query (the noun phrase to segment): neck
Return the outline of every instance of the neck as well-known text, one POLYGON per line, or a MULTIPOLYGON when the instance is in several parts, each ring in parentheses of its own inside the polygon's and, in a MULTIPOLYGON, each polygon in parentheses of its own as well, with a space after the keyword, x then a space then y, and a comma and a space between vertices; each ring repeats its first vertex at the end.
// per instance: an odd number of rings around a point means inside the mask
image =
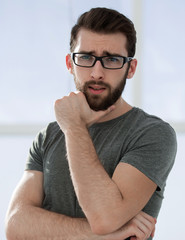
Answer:
POLYGON ((119 98, 117 102, 113 105, 115 105, 115 109, 100 120, 98 121, 101 122, 108 121, 118 117, 126 113, 132 109, 132 106, 127 103, 123 98, 119 98))

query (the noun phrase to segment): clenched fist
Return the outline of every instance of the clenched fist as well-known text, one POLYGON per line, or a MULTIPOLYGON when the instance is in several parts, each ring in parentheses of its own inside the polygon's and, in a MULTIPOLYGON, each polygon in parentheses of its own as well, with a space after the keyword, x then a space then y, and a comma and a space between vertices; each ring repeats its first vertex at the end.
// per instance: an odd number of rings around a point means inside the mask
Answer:
POLYGON ((115 108, 114 105, 113 105, 106 110, 104 111, 95 111, 90 108, 86 100, 85 95, 81 92, 71 92, 68 96, 64 96, 63 98, 56 100, 55 105, 55 111, 56 119, 61 129, 64 133, 68 129, 72 129, 79 126, 89 127, 89 126, 98 121, 103 117, 109 113, 115 108))

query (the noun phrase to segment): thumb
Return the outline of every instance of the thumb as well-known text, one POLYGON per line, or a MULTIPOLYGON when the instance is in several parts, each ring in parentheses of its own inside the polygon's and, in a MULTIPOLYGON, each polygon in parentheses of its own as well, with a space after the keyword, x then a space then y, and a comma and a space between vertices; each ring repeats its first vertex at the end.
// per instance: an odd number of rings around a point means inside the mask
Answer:
POLYGON ((115 105, 110 106, 108 109, 102 111, 98 111, 96 112, 96 116, 100 119, 105 116, 107 115, 115 109, 115 105))
POLYGON ((88 127, 92 125, 93 124, 98 121, 105 116, 115 109, 115 106, 113 105, 111 106, 107 109, 103 111, 93 111, 92 109, 92 114, 90 119, 89 120, 91 121, 87 121, 87 125, 88 127))
POLYGON ((115 109, 115 105, 113 105, 109 107, 106 111, 110 112, 114 110, 115 109))

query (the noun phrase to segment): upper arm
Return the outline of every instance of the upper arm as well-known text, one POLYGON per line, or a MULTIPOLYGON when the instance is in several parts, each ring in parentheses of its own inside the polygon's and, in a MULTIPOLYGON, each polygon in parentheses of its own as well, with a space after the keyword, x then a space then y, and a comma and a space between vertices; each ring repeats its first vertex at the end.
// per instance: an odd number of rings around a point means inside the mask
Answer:
POLYGON ((116 168, 114 173, 112 179, 118 187, 119 190, 123 198, 123 202, 122 207, 124 214, 124 222, 126 222, 136 215, 138 212, 142 210, 149 200, 156 189, 157 187, 156 183, 155 183, 140 171, 136 168, 131 165, 126 163, 120 162, 116 168))
POLYGON ((164 188, 168 175, 173 165, 175 157, 176 151, 176 138, 174 130, 166 123, 161 122, 160 124, 153 124, 152 126, 145 124, 145 127, 143 131, 137 132, 137 134, 133 134, 132 139, 129 144, 127 152, 123 156, 120 162, 117 166, 113 175, 113 180, 116 184, 123 198, 123 205, 124 213, 128 219, 133 216, 137 214, 137 212, 143 209, 150 199, 157 188, 162 189, 164 188))
POLYGON ((12 199, 10 205, 9 211, 13 210, 16 207, 22 205, 30 205, 40 207, 42 204, 44 194, 43 193, 43 173, 39 171, 34 171, 28 170, 30 171, 25 171, 22 178, 16 188, 13 194, 12 199))

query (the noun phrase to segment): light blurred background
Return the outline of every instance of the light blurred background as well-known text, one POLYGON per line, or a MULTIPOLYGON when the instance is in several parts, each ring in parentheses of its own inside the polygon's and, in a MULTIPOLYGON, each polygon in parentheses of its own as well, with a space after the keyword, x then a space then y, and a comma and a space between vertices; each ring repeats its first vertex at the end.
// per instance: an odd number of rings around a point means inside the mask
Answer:
POLYGON ((54 101, 74 90, 73 80, 65 68, 65 56, 69 51, 69 40, 70 30, 79 15, 92 7, 108 7, 118 10, 130 18, 135 24, 138 35, 137 51, 138 69, 135 77, 127 82, 124 98, 133 105, 141 108, 150 113, 158 116, 169 122, 176 129, 178 144, 178 151, 176 161, 168 180, 162 208, 158 219, 155 240, 164 240, 184 239, 185 232, 184 223, 185 173, 184 175, 185 164, 184 160, 185 152, 185 69, 184 61, 185 43, 184 23, 185 19, 185 0, 172 1, 166 0, 95 0, 91 1, 83 0, 0 0, 0 164, 1 168, 0 179, 0 239, 5 240, 4 227, 4 220, 9 201, 13 191, 23 172, 29 147, 38 130, 42 128, 49 122, 55 120, 53 108, 54 101))

